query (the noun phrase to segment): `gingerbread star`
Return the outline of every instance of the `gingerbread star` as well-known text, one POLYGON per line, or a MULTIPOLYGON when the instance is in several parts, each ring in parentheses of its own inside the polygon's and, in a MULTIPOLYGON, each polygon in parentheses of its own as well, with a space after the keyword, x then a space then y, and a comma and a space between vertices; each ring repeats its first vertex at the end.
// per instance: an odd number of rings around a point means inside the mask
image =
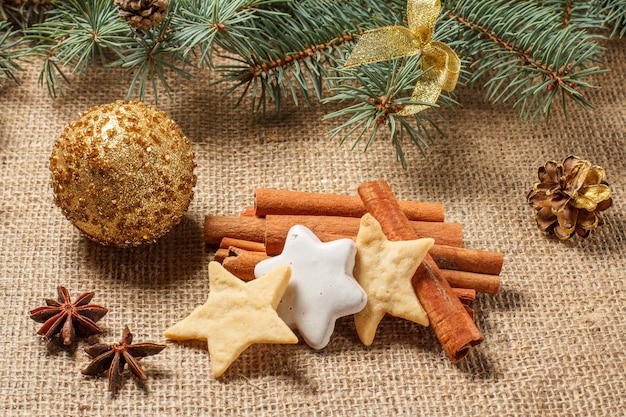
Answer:
POLYGON ((362 217, 356 241, 357 252, 354 273, 355 278, 364 289, 368 297, 368 303, 362 311, 354 315, 355 324, 360 340, 367 346, 372 344, 379 323, 386 314, 412 321, 421 325, 428 326, 429 320, 417 297, 411 282, 415 272, 434 243, 434 239, 428 238, 406 241, 390 241, 386 238, 378 221, 371 214, 367 214, 362 217))
POLYGON ((190 339, 207 340, 213 375, 217 378, 222 375, 247 347, 256 343, 293 344, 299 342, 296 336, 276 313, 276 309, 288 285, 291 276, 289 265, 277 268, 260 278, 249 282, 244 282, 227 271, 217 262, 209 262, 210 291, 207 302, 197 308, 187 317, 164 332, 165 337, 175 340, 186 340, 190 339))
POLYGON ((356 250, 354 242, 349 239, 340 239, 329 242, 321 242, 313 232, 301 225, 295 225, 289 230, 283 252, 279 255, 261 262, 255 266, 255 276, 260 276, 280 265, 290 265, 292 269, 292 277, 284 296, 277 310, 280 317, 292 328, 297 328, 307 344, 315 349, 322 349, 328 344, 338 318, 356 313, 365 306, 367 297, 364 291, 354 279, 353 272, 356 250))

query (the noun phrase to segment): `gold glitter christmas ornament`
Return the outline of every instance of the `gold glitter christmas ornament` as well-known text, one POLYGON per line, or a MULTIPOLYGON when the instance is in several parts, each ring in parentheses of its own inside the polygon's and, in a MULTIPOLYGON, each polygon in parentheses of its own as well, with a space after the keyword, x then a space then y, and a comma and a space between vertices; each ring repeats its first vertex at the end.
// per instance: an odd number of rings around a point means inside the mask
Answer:
POLYGON ((90 238, 102 244, 120 247, 132 247, 154 242, 179 223, 192 198, 196 179, 193 171, 195 167, 190 143, 177 124, 163 112, 139 102, 118 101, 114 103, 94 107, 80 115, 78 120, 67 125, 55 145, 50 160, 50 166, 55 202, 70 221, 90 238))

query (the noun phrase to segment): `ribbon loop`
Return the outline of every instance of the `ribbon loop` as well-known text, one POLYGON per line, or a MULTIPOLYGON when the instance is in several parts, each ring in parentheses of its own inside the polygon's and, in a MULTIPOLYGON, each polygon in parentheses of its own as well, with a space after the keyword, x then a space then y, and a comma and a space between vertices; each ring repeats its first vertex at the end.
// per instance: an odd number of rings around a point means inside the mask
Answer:
POLYGON ((421 52, 423 45, 413 32, 407 28, 399 26, 388 26, 372 30, 364 33, 359 40, 344 65, 344 68, 392 59, 415 55, 421 52))
POLYGON ((436 22, 441 10, 440 0, 408 0, 407 5, 407 19, 409 29, 419 37, 424 44, 430 42, 436 22))
MULTIPOLYGON (((460 61, 457 55, 449 46, 442 42, 432 41, 435 25, 441 9, 440 0, 408 0, 407 7, 408 28, 401 26, 390 26, 378 28, 364 33, 359 40, 343 66, 349 67, 392 59, 421 54, 421 67, 425 72, 418 81, 412 95, 412 100, 426 103, 435 103, 442 91, 453 91, 457 82, 460 69, 460 61)), ((430 107, 428 104, 417 104, 406 106, 396 114, 403 116, 417 113, 430 107)))
POLYGON ((442 90, 452 92, 453 91, 457 83, 460 71, 461 63, 456 53, 446 44, 441 42, 433 41, 429 45, 445 56, 442 67, 443 72, 442 85, 442 90))

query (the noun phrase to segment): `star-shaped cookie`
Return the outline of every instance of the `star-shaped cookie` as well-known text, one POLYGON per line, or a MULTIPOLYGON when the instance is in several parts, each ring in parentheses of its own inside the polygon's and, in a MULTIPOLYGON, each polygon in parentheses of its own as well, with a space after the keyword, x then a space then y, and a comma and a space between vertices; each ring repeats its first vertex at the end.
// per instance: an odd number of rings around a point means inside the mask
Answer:
POLYGON ((356 250, 354 242, 349 239, 341 239, 325 243, 321 242, 313 232, 300 224, 290 228, 283 251, 280 255, 260 262, 255 268, 255 276, 260 276, 281 265, 290 265, 292 270, 292 277, 277 311, 279 316, 292 328, 297 328, 308 345, 315 349, 323 349, 329 342, 337 319, 360 311, 366 304, 367 296, 352 275, 356 250))
POLYGON ((416 295, 411 281, 415 272, 434 243, 433 239, 427 238, 405 241, 390 241, 386 238, 378 221, 369 214, 365 214, 361 220, 356 242, 357 252, 354 273, 355 278, 364 289, 368 297, 368 303, 362 311, 354 315, 355 325, 361 341, 367 346, 372 345, 378 325, 386 313, 426 326, 429 324, 429 320, 416 295))
POLYGON ((190 339, 207 340, 213 375, 217 378, 222 375, 247 347, 255 343, 296 344, 298 340, 296 336, 276 313, 276 309, 286 289, 290 279, 290 268, 286 266, 278 267, 258 279, 248 282, 244 282, 227 271, 217 262, 209 262, 210 291, 207 302, 197 308, 188 316, 165 331, 165 337, 175 340, 186 340, 190 339))

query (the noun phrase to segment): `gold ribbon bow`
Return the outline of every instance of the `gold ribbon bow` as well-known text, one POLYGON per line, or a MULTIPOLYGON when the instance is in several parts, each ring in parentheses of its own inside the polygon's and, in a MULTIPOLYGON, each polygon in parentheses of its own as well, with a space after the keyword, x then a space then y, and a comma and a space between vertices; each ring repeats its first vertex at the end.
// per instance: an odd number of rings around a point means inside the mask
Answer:
MULTIPOLYGON (((446 44, 432 40, 435 24, 441 9, 440 0, 408 0, 407 9, 408 28, 401 26, 387 26, 368 31, 363 34, 343 66, 348 67, 408 56, 422 53, 421 68, 427 72, 419 78, 412 95, 412 100, 435 103, 442 90, 453 91, 457 82, 460 69, 460 60, 454 51, 446 44)), ((407 105, 396 114, 403 116, 414 114, 430 107, 430 105, 407 105)))

